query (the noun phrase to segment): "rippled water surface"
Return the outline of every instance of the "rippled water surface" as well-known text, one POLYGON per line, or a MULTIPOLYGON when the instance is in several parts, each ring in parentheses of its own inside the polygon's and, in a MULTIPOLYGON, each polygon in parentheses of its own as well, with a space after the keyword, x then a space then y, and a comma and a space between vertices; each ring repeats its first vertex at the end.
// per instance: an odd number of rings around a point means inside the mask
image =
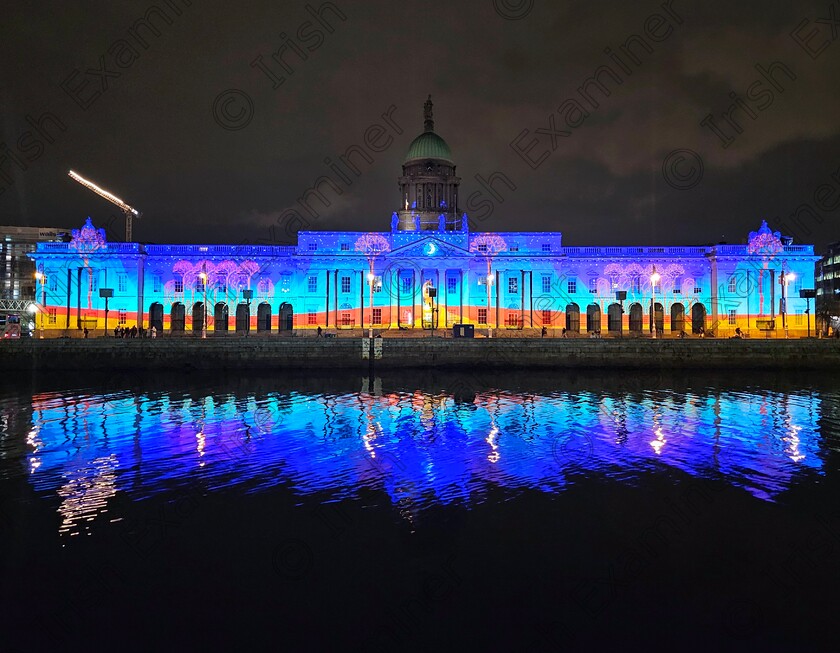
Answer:
POLYGON ((822 646, 827 615, 838 601, 816 601, 837 579, 836 552, 840 550, 837 483, 840 387, 830 379, 743 376, 680 378, 545 374, 486 377, 475 375, 406 375, 390 378, 111 378, 103 386, 76 379, 23 380, 0 393, 0 479, 3 489, 3 560, 9 586, 3 606, 16 647, 35 634, 47 643, 72 649, 104 638, 140 650, 157 636, 188 646, 219 641, 192 631, 172 615, 214 614, 216 628, 246 648, 274 641, 270 624, 286 629, 287 644, 305 649, 341 645, 350 650, 445 650, 474 645, 495 650, 566 650, 625 641, 618 631, 649 646, 717 646, 719 650, 797 645, 822 646), (795 599, 798 627, 779 625, 795 599), (260 617, 266 605, 280 611, 274 621, 260 617))

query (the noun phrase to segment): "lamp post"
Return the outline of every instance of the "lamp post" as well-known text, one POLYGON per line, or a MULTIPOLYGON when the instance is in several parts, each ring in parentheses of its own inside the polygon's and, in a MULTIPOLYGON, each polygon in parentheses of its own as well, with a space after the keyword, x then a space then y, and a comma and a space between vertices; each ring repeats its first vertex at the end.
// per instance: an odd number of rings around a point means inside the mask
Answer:
POLYGON ((198 276, 202 279, 203 291, 202 320, 202 330, 201 335, 202 339, 206 339, 207 315, 207 284, 208 276, 204 270, 198 276))
POLYGON ((40 322, 41 323, 40 330, 40 338, 44 339, 44 316, 43 314, 46 309, 45 306, 45 292, 46 276, 40 271, 35 271, 35 279, 41 284, 41 299, 40 322))
POLYGON ((492 338, 492 329, 490 317, 491 307, 491 288, 493 281, 493 276, 488 262, 488 273, 486 278, 487 294, 487 312, 488 338, 492 338))
POLYGON ((656 285, 661 278, 654 265, 650 277, 652 288, 651 311, 651 320, 653 335, 652 334, 653 339, 657 339, 657 331, 655 310, 655 295, 656 285))
POLYGON ((816 294, 815 289, 800 289, 800 298, 806 298, 806 305, 807 327, 808 338, 812 337, 811 336, 810 323, 810 299, 815 298, 816 294))
POLYGON ((794 273, 785 273, 785 265, 783 262, 782 267, 782 274, 780 275, 781 295, 781 302, 780 310, 783 326, 786 340, 789 337, 786 319, 786 292, 788 283, 796 278, 794 273))
POLYGON ((373 287, 375 276, 373 272, 373 268, 371 263, 371 271, 368 273, 367 278, 369 285, 369 308, 370 312, 369 319, 369 338, 372 339, 373 337, 373 287))

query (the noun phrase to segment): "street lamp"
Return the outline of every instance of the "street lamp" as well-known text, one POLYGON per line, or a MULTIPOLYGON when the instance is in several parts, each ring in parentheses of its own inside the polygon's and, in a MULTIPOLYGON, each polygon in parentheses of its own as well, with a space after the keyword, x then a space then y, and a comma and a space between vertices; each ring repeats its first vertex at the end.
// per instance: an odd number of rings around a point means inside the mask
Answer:
POLYGON ((492 338, 492 329, 490 317, 491 303, 491 287, 494 279, 491 271, 488 264, 488 273, 486 278, 487 294, 487 312, 488 338, 492 338))
POLYGON ((369 338, 372 339, 373 337, 373 288, 375 276, 372 270, 367 274, 367 278, 369 285, 369 308, 370 312, 369 319, 369 338))
POLYGON ((655 292, 657 284, 661 278, 654 265, 650 277, 652 288, 651 311, 651 320, 653 335, 653 339, 657 339, 657 329, 655 315, 655 292))
POLYGON ((35 276, 36 280, 41 283, 41 301, 40 320, 41 324, 40 331, 40 338, 43 339, 44 337, 44 311, 46 310, 45 305, 45 290, 46 278, 44 274, 40 271, 36 271, 35 276))
POLYGON ((794 273, 785 273, 784 264, 782 265, 782 273, 780 277, 781 293, 781 311, 782 321, 786 340, 788 337, 788 329, 786 319, 786 292, 788 283, 796 278, 794 273))
POLYGON ((206 339, 207 313, 207 285, 208 275, 203 270, 198 277, 202 279, 203 291, 202 322, 202 339, 206 339))

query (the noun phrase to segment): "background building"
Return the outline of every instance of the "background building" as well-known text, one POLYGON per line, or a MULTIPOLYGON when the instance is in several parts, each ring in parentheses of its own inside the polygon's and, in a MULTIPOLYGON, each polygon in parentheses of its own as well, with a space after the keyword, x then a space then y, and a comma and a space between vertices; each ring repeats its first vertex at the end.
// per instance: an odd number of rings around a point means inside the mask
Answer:
POLYGON ((798 296, 800 288, 813 288, 815 258, 812 245, 795 245, 764 223, 741 244, 687 247, 565 247, 560 232, 470 232, 469 218, 458 209, 458 177, 449 145, 435 132, 430 99, 424 107, 424 130, 411 144, 399 177, 400 205, 392 215, 389 232, 299 232, 297 246, 157 245, 107 242, 103 231, 89 221, 66 243, 41 243, 32 257, 43 277, 46 331, 57 333, 104 328, 104 302, 98 291, 112 288, 110 328, 117 325, 151 327, 164 334, 199 334, 205 326, 210 335, 252 331, 267 333, 323 328, 400 330, 442 328, 463 323, 505 331, 565 329, 573 335, 592 333, 635 335, 677 337, 681 332, 727 336, 739 328, 753 337, 806 334, 806 301, 798 296))

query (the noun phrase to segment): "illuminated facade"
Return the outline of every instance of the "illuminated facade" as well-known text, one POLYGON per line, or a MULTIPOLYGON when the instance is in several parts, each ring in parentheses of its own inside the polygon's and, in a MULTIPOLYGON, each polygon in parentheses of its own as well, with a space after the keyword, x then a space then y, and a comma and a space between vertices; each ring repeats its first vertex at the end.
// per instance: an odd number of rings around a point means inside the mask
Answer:
POLYGON ((471 232, 467 215, 459 210, 459 179, 449 146, 434 130, 431 100, 425 104, 425 129, 411 144, 399 178, 400 206, 392 215, 389 232, 299 232, 297 246, 167 245, 110 242, 88 221, 69 243, 41 243, 32 256, 44 281, 44 330, 55 335, 104 328, 105 304, 98 290, 111 288, 109 327, 139 325, 167 335, 200 334, 205 325, 209 336, 243 332, 282 333, 320 328, 356 330, 373 326, 377 331, 440 328, 463 323, 509 332, 564 328, 572 334, 651 335, 654 323, 661 337, 704 332, 728 337, 739 327, 752 337, 806 334, 806 300, 799 298, 800 288, 814 288, 814 254, 812 245, 795 245, 763 223, 743 244, 687 247, 563 247, 561 232, 471 232), (622 290, 626 299, 615 299, 622 290))

